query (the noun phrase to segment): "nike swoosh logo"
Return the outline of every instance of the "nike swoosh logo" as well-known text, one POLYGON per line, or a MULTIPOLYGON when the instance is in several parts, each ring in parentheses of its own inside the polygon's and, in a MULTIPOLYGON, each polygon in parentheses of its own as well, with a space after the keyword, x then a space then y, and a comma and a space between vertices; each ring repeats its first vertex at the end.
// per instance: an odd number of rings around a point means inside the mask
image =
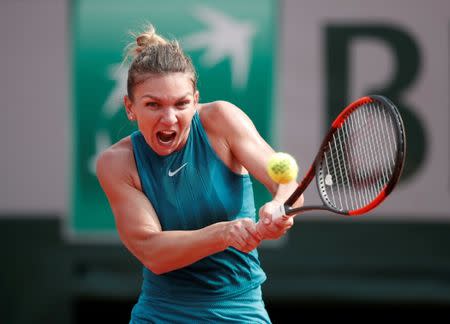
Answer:
POLYGON ((171 177, 173 177, 175 175, 182 169, 187 165, 187 162, 185 163, 177 169, 173 171, 169 170, 168 172, 168 176, 171 177))

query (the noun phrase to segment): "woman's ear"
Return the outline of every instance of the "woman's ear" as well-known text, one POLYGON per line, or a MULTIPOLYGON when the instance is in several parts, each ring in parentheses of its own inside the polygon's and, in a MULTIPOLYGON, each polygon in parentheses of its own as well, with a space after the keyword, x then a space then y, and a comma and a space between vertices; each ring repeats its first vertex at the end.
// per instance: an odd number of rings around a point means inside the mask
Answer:
POLYGON ((136 119, 135 115, 133 112, 132 106, 133 106, 131 99, 126 95, 124 97, 124 104, 126 111, 126 112, 128 119, 132 121, 136 119))
POLYGON ((194 94, 194 105, 197 105, 199 102, 199 92, 197 89, 194 94))

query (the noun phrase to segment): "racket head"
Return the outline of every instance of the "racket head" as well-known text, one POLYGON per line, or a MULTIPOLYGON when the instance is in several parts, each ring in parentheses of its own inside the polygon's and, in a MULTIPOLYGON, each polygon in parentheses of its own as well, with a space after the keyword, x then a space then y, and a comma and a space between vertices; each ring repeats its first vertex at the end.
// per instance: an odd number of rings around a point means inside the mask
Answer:
POLYGON ((330 130, 324 140, 314 163, 316 183, 319 194, 324 205, 331 211, 345 215, 353 216, 365 214, 383 202, 392 191, 400 178, 404 166, 406 151, 406 136, 403 121, 397 108, 388 98, 378 95, 370 95, 359 99, 346 107, 334 121, 330 130))

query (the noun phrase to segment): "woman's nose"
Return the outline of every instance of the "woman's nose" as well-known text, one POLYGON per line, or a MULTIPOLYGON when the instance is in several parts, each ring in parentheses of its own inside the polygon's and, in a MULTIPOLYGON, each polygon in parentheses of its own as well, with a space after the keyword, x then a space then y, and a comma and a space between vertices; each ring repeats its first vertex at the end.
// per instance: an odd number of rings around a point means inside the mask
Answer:
POLYGON ((172 108, 167 108, 163 113, 161 120, 161 122, 168 125, 172 125, 176 123, 177 121, 177 116, 175 110, 172 108))

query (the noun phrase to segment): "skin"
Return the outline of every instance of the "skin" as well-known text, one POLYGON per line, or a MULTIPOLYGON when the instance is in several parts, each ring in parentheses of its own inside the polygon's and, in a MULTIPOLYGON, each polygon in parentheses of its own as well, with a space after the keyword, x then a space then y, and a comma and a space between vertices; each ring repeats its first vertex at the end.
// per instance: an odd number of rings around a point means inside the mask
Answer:
MULTIPOLYGON (((182 148, 185 144, 189 135, 191 119, 197 109, 213 149, 231 171, 240 174, 250 173, 267 187, 274 199, 262 206, 259 212, 261 220, 257 225, 249 218, 217 223, 198 230, 188 231, 162 231, 160 223, 153 207, 143 192, 134 159, 131 138, 127 136, 103 152, 97 160, 97 177, 108 199, 114 215, 118 232, 123 243, 144 265, 156 274, 160 274, 187 266, 207 256, 224 250, 229 247, 233 247, 243 252, 248 253, 259 245, 262 239, 278 239, 293 225, 293 218, 272 221, 271 215, 274 208, 282 203, 297 186, 295 181, 285 185, 279 185, 272 181, 265 170, 269 157, 274 151, 259 134, 250 119, 237 107, 225 101, 199 104, 199 92, 193 90, 190 74, 172 73, 163 75, 151 75, 133 89, 132 98, 125 96, 124 101, 128 118, 135 120, 147 143, 159 155, 168 155, 182 148)), ((304 203, 302 196, 296 205, 304 203)))

